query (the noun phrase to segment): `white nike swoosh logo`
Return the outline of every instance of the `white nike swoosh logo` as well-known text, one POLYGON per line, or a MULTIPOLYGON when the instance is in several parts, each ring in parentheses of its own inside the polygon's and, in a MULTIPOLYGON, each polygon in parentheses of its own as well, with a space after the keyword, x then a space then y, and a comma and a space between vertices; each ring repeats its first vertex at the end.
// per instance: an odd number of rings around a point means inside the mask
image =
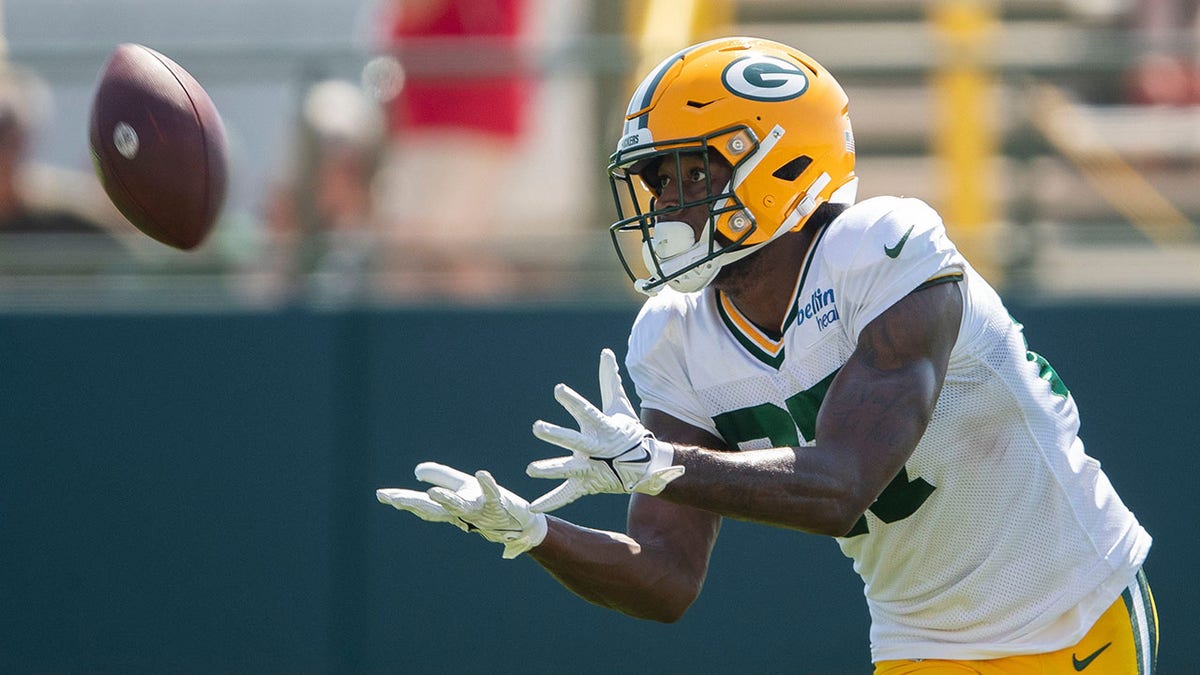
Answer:
POLYGON ((626 452, 631 452, 634 450, 641 450, 642 456, 635 459, 625 459, 618 457, 616 461, 623 463, 645 463, 650 461, 651 456, 648 450, 643 446, 639 444, 636 448, 632 448, 626 452))

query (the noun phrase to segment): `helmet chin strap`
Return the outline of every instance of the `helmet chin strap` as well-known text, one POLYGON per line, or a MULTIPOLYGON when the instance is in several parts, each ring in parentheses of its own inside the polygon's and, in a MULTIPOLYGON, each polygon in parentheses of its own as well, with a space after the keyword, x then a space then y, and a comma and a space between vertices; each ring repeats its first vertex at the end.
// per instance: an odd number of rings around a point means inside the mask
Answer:
MULTIPOLYGON (((816 199, 832 179, 824 172, 808 189, 804 198, 773 234, 765 241, 716 256, 684 272, 678 273, 707 256, 713 228, 706 226, 697 242, 692 226, 680 221, 664 221, 655 224, 653 237, 642 245, 642 257, 647 269, 653 272, 660 269, 671 288, 684 293, 696 292, 707 286, 724 266, 745 258, 792 230, 799 221, 812 213, 818 206, 816 199), (655 266, 656 255, 659 262, 655 266)), ((636 279, 634 286, 637 291, 652 297, 661 289, 661 280, 652 275, 649 279, 636 279)))

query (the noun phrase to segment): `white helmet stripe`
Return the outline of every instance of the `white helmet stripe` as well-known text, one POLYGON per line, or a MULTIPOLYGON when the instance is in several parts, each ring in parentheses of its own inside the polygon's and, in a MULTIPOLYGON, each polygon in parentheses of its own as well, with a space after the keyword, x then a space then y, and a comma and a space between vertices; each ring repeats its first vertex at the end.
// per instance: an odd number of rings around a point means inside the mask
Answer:
MULTIPOLYGON (((627 117, 645 109, 650 104, 655 90, 669 68, 687 52, 692 48, 688 47, 675 53, 663 61, 641 82, 631 98, 626 114, 627 117)), ((641 115, 635 120, 627 120, 627 125, 635 123, 634 129, 646 128, 648 122, 647 115, 641 115)), ((630 133, 632 129, 627 128, 625 133, 630 133)))
MULTIPOLYGON (((689 52, 703 47, 711 42, 717 42, 717 40, 710 41, 685 47, 665 59, 657 66, 641 82, 631 98, 626 113, 626 118, 645 109, 649 106, 658 85, 675 61, 682 59, 689 52)), ((641 115, 635 120, 627 120, 625 134, 631 133, 636 129, 646 128, 648 121, 648 115, 641 115), (635 123, 633 127, 629 127, 630 123, 635 123)))

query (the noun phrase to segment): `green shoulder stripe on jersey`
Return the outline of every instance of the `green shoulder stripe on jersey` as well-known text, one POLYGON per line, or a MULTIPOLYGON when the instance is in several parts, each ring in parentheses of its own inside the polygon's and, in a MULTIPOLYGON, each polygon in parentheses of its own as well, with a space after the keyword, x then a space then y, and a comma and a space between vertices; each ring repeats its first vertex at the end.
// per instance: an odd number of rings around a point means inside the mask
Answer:
POLYGON ((946 283, 961 282, 965 276, 961 273, 952 273, 945 275, 932 278, 920 284, 914 289, 914 292, 926 289, 938 285, 946 283))

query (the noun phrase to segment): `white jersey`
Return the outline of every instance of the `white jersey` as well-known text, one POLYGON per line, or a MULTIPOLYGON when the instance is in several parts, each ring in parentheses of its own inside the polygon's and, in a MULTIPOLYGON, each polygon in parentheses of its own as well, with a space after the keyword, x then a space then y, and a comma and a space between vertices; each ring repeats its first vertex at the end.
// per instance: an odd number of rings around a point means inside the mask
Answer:
POLYGON ((864 326, 922 283, 945 275, 960 275, 964 301, 962 325, 931 422, 903 470, 848 535, 837 540, 863 579, 872 622, 873 660, 920 658, 978 659, 1052 651, 1073 645, 1133 580, 1152 540, 1119 498, 1097 462, 1084 453, 1075 401, 1044 358, 1028 350, 1021 330, 995 292, 956 251, 935 211, 919 200, 881 197, 852 206, 817 235, 800 273, 782 339, 775 340, 753 327, 723 295, 710 288, 689 295, 667 290, 645 303, 630 336, 627 366, 642 403, 725 439, 731 448, 748 449, 815 444, 815 416, 830 382, 853 351, 864 326))

